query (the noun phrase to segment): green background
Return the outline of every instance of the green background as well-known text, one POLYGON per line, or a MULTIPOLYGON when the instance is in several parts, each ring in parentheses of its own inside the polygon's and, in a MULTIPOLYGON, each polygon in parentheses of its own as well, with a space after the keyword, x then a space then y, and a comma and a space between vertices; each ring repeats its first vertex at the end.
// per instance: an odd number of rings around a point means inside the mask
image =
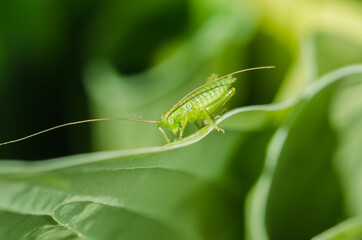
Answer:
POLYGON ((193 125, 187 126, 185 140, 167 145, 155 126, 131 122, 103 122, 69 127, 0 148, 0 239, 151 239, 203 240, 216 239, 317 239, 362 239, 362 30, 362 1, 259 0, 255 1, 228 0, 152 1, 109 0, 103 1, 33 1, 0 1, 0 142, 11 140, 63 123, 91 118, 122 117, 156 120, 183 96, 206 81, 211 72, 222 75, 248 67, 274 65, 276 69, 248 72, 237 75, 236 94, 227 106, 228 111, 216 123, 227 132, 223 135, 207 127, 199 130, 193 125))

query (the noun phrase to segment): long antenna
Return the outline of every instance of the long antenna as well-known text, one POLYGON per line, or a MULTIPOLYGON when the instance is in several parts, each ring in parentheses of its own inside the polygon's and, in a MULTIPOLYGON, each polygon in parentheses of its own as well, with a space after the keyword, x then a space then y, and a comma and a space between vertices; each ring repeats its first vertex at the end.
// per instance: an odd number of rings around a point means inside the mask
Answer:
POLYGON ((232 75, 243 72, 255 70, 264 69, 268 69, 275 68, 275 66, 263 66, 261 67, 256 67, 240 70, 233 72, 218 78, 206 83, 195 89, 182 98, 182 99, 173 106, 168 113, 165 118, 167 119, 172 112, 179 106, 181 102, 193 93, 207 85, 211 84, 214 82, 232 75))
POLYGON ((17 142, 22 141, 35 136, 54 130, 60 128, 72 125, 87 123, 91 122, 106 121, 113 121, 122 120, 129 121, 142 122, 154 124, 158 124, 159 122, 160 121, 146 120, 137 119, 123 118, 101 118, 99 119, 91 119, 78 121, 72 122, 67 123, 63 124, 37 132, 33 134, 17 139, 1 143, 0 142, 0 146, 1 146, 17 142))

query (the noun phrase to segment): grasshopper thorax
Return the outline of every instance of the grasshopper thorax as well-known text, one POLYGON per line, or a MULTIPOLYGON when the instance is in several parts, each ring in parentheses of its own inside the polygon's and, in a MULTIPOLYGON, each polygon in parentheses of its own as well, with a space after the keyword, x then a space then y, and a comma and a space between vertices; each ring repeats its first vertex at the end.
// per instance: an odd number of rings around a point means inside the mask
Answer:
POLYGON ((180 126, 178 122, 177 122, 175 118, 172 114, 168 114, 168 112, 167 112, 161 116, 161 120, 159 124, 159 126, 165 126, 176 135, 180 130, 180 126))

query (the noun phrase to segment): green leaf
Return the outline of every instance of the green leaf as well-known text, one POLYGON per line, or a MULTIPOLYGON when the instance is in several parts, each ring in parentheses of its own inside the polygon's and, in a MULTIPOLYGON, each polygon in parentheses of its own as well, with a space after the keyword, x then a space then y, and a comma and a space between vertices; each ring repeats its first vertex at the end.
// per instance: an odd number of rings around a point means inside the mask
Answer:
POLYGON ((180 141, 157 147, 84 154, 31 163, 20 161, 0 161, 0 209, 15 214, 39 215, 50 217, 57 223, 78 236, 93 239, 107 239, 110 235, 114 239, 238 239, 243 235, 243 200, 258 172, 249 177, 249 184, 241 185, 232 173, 232 167, 237 161, 259 159, 263 157, 247 153, 251 139, 265 139, 256 145, 255 152, 263 152, 270 134, 260 135, 256 130, 273 131, 278 124, 279 114, 295 106, 306 106, 322 93, 327 92, 343 77, 362 72, 362 66, 353 66, 339 70, 317 82, 299 96, 285 102, 270 105, 238 108, 226 114, 216 121, 228 131, 225 135, 218 133, 208 126, 203 128, 192 135, 180 141), (245 150, 236 155, 230 154, 242 145, 245 150))
POLYGON ((8 212, 0 211, 0 239, 36 239, 41 240, 52 239, 67 240, 78 239, 82 239, 82 237, 73 233, 73 232, 55 222, 50 216, 42 216, 21 214, 17 214, 8 212))
POLYGON ((312 240, 355 240, 362 239, 362 219, 360 218, 356 218, 354 219, 349 219, 339 224, 312 238, 312 240))
MULTIPOLYGON (((115 238, 140 239, 192 239, 196 238, 215 239, 236 239, 242 234, 243 208, 242 200, 238 197, 240 189, 230 189, 223 180, 224 170, 234 159, 230 152, 240 140, 240 131, 244 131, 248 127, 236 128, 235 119, 243 119, 246 126, 252 126, 251 131, 255 131, 254 117, 265 119, 258 125, 258 129, 269 128, 268 120, 273 114, 286 109, 291 104, 278 104, 274 106, 258 106, 237 109, 219 119, 218 123, 225 122, 225 127, 230 127, 225 135, 215 132, 211 134, 212 128, 207 126, 187 138, 164 146, 149 148, 84 154, 30 163, 21 161, 0 161, 0 172, 0 209, 16 213, 51 216, 56 222, 87 238, 103 239, 112 234, 115 238), (220 228, 224 223, 228 224, 220 228)), ((245 186, 242 191, 247 192, 248 188, 245 186)))
POLYGON ((171 151, 148 152, 144 151, 127 155, 121 151, 81 155, 30 164, 24 162, 10 163, 2 162, 2 171, 12 170, 13 174, 3 173, 0 177, 0 208, 11 212, 51 216, 61 224, 77 231, 87 238, 105 239, 112 231, 114 238, 125 236, 129 239, 190 239, 202 236, 209 239, 217 239, 223 236, 227 239, 233 239, 240 234, 237 226, 243 218, 237 215, 230 219, 236 209, 243 210, 236 197, 226 188, 217 184, 217 179, 223 166, 228 162, 228 153, 236 136, 227 137, 220 134, 185 149, 175 149, 171 151), (222 138, 224 143, 213 150, 203 153, 207 148, 219 142, 222 138), (215 227, 224 222, 228 222, 228 226, 223 228, 215 227), (139 226, 143 231, 137 231, 128 226, 139 226), (201 151, 190 158, 190 153, 201 151))
POLYGON ((330 122, 331 108, 334 99, 337 93, 347 91, 350 87, 362 86, 362 65, 356 65, 337 70, 323 77, 308 87, 303 94, 304 98, 293 111, 289 119, 278 130, 269 144, 265 165, 263 172, 255 187, 248 198, 247 229, 249 239, 298 239, 305 239, 313 236, 331 226, 343 216, 342 205, 342 192, 332 160, 338 145, 339 138, 330 122))

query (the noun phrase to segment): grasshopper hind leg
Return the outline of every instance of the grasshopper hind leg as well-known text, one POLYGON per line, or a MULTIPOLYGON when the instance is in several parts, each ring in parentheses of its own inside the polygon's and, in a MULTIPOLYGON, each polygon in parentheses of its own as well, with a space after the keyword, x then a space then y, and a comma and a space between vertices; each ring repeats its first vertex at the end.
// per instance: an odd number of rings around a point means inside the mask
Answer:
POLYGON ((226 108, 222 109, 220 112, 220 114, 219 114, 214 117, 213 118, 214 122, 215 121, 221 118, 221 117, 224 113, 228 111, 228 109, 226 108))
POLYGON ((214 122, 209 115, 205 109, 202 109, 202 110, 204 113, 206 117, 205 122, 207 124, 208 124, 213 127, 213 128, 219 132, 225 133, 225 131, 214 124, 214 122))
POLYGON ((209 124, 215 129, 220 132, 220 131, 224 133, 225 131, 214 124, 214 120, 218 120, 216 119, 221 118, 217 116, 213 119, 211 119, 210 114, 209 116, 208 112, 213 113, 217 112, 218 110, 226 104, 235 93, 235 88, 232 88, 225 94, 226 95, 207 109, 208 110, 202 109, 203 113, 204 112, 206 119, 206 125, 207 123, 209 124))

